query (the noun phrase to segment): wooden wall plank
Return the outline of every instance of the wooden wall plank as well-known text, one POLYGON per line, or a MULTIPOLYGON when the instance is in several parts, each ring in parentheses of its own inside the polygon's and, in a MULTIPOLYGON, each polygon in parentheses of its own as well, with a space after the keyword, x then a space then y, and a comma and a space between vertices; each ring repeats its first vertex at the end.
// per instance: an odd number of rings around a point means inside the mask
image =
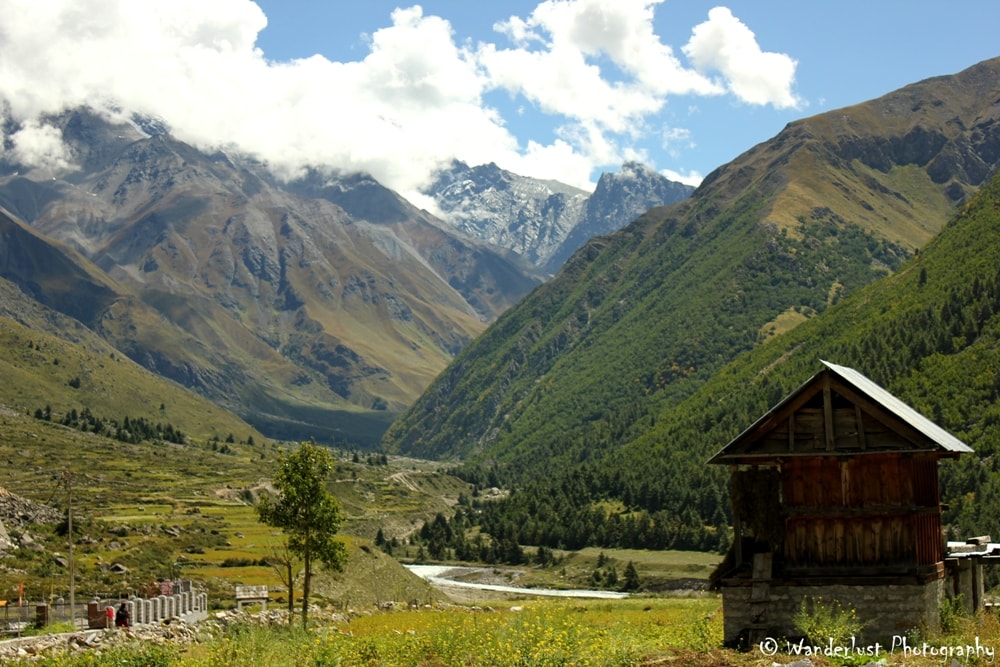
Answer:
POLYGON ((829 375, 825 374, 823 378, 823 403, 824 421, 825 449, 828 451, 833 451, 835 445, 834 440, 834 433, 832 399, 832 393, 830 387, 829 375))

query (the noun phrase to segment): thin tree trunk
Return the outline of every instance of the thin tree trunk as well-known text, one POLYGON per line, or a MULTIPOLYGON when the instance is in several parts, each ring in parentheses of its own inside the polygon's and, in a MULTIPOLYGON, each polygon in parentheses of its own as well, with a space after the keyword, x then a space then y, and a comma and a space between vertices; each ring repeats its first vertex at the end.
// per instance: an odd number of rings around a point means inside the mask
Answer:
POLYGON ((288 620, 289 626, 293 626, 294 616, 294 581, 293 564, 290 557, 286 562, 287 570, 288 598, 288 620))
POLYGON ((287 587, 288 597, 287 602, 288 618, 288 622, 290 626, 294 624, 295 617, 294 602, 294 585, 296 574, 294 569, 295 565, 295 558, 288 546, 287 541, 280 551, 276 546, 271 548, 271 556, 268 561, 277 575, 287 587))
POLYGON ((304 551, 304 580, 302 602, 302 624, 304 630, 308 628, 308 610, 311 579, 311 557, 310 550, 307 545, 304 551))

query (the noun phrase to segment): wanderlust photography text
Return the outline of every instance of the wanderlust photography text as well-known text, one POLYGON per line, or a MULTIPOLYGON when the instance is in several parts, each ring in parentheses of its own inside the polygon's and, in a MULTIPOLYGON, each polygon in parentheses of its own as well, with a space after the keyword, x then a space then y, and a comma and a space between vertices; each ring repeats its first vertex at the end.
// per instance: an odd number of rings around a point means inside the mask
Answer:
POLYGON ((992 663, 995 657, 995 648, 982 644, 977 635, 973 643, 951 645, 930 643, 925 641, 914 641, 903 635, 895 635, 887 645, 880 642, 863 643, 853 636, 849 641, 839 643, 831 637, 824 643, 811 643, 804 639, 793 641, 768 637, 759 642, 757 646, 759 652, 765 656, 773 656, 782 653, 792 656, 839 658, 848 658, 854 656, 866 656, 877 657, 883 654, 931 658, 939 657, 948 658, 969 658, 973 657, 992 663))

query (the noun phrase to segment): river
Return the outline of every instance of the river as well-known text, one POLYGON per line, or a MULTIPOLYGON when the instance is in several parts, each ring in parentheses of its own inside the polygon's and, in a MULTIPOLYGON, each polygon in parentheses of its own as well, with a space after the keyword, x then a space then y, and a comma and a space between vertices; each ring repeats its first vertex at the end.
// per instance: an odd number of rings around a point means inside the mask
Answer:
POLYGON ((407 569, 434 585, 438 586, 468 588, 490 591, 528 595, 580 598, 622 599, 628 597, 627 593, 603 590, 529 588, 495 584, 488 584, 456 580, 446 575, 455 576, 470 572, 491 570, 492 568, 428 565, 404 565, 407 569))

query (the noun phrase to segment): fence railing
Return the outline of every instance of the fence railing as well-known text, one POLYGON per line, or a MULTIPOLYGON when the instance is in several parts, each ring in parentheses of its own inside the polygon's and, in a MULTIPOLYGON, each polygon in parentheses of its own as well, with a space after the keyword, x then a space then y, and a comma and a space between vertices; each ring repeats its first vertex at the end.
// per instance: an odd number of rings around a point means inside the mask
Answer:
POLYGON ((136 625, 156 623, 172 617, 178 617, 190 622, 207 617, 208 605, 207 592, 194 590, 190 581, 175 582, 166 582, 159 596, 143 598, 96 598, 71 606, 61 600, 53 603, 34 603, 0 606, 0 633, 7 635, 19 635, 29 628, 40 628, 59 623, 71 623, 78 628, 102 628, 114 626, 114 614, 123 602, 129 611, 130 625, 136 625))

